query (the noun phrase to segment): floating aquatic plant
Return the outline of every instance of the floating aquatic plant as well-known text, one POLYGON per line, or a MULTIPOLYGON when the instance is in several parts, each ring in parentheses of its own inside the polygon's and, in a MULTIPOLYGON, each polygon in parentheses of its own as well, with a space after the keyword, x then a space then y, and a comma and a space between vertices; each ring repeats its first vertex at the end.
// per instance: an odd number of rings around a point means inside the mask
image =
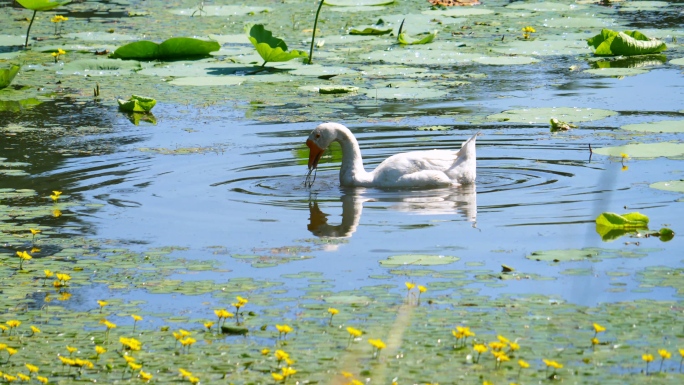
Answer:
POLYGON ((117 99, 118 103, 121 110, 127 112, 149 112, 156 104, 156 99, 148 97, 136 95, 132 95, 128 100, 117 99))
POLYGON ((49 0, 17 0, 18 3, 27 9, 34 10, 33 15, 31 19, 26 33, 25 48, 28 48, 28 43, 30 31, 37 12, 40 11, 46 11, 66 4, 70 2, 70 0, 63 1, 49 0))
POLYGON ((0 68, 0 89, 6 88, 12 81, 20 69, 20 65, 10 65, 9 68, 0 68))
POLYGON ((159 44, 151 41, 146 40, 130 43, 116 49, 110 57, 128 60, 134 59, 139 60, 185 59, 202 57, 206 57, 212 52, 220 50, 220 44, 215 41, 209 41, 186 37, 173 37, 159 44))
POLYGON ((661 40, 649 38, 638 31, 629 31, 619 32, 607 29, 603 29, 601 33, 587 40, 588 45, 595 47, 595 56, 615 56, 620 55, 627 56, 651 54, 661 52, 667 49, 666 44, 661 40))
POLYGON ((264 26, 260 24, 256 24, 251 27, 248 33, 248 38, 264 61, 264 63, 260 66, 264 67, 269 62, 285 62, 300 57, 308 57, 307 53, 303 51, 295 50, 288 51, 288 47, 284 40, 274 37, 271 31, 266 30, 264 26))

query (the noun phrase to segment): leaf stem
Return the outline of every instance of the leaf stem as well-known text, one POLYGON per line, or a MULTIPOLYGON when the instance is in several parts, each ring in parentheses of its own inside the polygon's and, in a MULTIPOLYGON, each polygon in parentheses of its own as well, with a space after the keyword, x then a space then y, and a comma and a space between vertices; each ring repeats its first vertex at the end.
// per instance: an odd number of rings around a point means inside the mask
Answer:
POLYGON ((320 11, 325 0, 321 0, 319 4, 319 6, 316 13, 314 25, 312 35, 311 45, 310 48, 308 64, 312 63, 313 50, 317 25, 318 20, 320 11))
POLYGON ((27 30, 25 44, 25 49, 27 49, 28 45, 29 36, 30 30, 34 21, 37 11, 38 10, 34 10, 34 12, 27 30))

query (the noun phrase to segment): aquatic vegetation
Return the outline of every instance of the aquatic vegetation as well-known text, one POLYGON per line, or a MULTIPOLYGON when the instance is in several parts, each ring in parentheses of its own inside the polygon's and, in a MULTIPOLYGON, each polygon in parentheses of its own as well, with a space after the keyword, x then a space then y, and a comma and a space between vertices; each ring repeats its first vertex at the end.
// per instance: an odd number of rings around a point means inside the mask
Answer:
POLYGON ((55 35, 59 35, 61 31, 61 23, 67 21, 68 21, 68 17, 67 17, 60 15, 56 15, 50 19, 51 22, 55 24, 55 35))
POLYGON ((53 52, 52 51, 51 56, 53 56, 55 63, 57 63, 60 57, 66 55, 66 51, 65 51, 60 48, 55 52, 53 52))
POLYGON ((21 67, 18 65, 10 65, 9 68, 0 68, 0 90, 9 86, 16 75, 19 71, 21 67))
POLYGON ((435 31, 428 33, 424 36, 419 38, 414 38, 408 35, 407 33, 403 32, 398 35, 397 38, 398 43, 402 45, 413 45, 426 44, 431 43, 437 36, 438 32, 436 29, 435 31))
POLYGON ((151 60, 188 59, 206 57, 211 53, 220 49, 220 44, 215 41, 209 41, 186 37, 174 37, 159 43, 144 40, 127 44, 116 49, 109 57, 127 60, 151 60))
POLYGON ((51 0, 17 0, 17 2, 25 8, 34 11, 28 27, 26 34, 26 38, 24 46, 26 48, 28 47, 28 43, 30 31, 37 12, 40 11, 46 11, 66 4, 70 2, 70 0, 63 1, 51 0))
POLYGON ((536 29, 531 26, 527 26, 522 28, 523 35, 523 39, 530 39, 532 33, 536 33, 536 29))
POLYGON ((649 38, 637 30, 620 32, 607 29, 603 29, 599 34, 591 38, 587 39, 587 43, 595 49, 594 55, 599 56, 611 56, 622 55, 626 56, 651 54, 661 52, 667 49, 667 45, 661 40, 649 38))
POLYGON ((288 47, 284 40, 274 37, 271 31, 266 30, 264 26, 260 24, 256 24, 251 27, 248 32, 248 39, 254 46, 264 62, 260 67, 264 67, 269 62, 283 62, 298 58, 304 58, 308 56, 306 52, 297 50, 292 50, 288 51, 288 47))
POLYGON ((156 104, 156 99, 149 97, 141 96, 137 95, 133 95, 127 100, 117 99, 117 101, 121 110, 127 112, 149 112, 156 104))

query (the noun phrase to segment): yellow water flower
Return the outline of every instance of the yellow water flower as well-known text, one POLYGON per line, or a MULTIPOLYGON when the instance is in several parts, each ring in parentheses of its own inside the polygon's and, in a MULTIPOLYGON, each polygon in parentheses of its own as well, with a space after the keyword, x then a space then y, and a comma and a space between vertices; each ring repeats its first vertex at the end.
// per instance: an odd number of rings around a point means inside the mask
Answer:
POLYGON ((351 336, 356 338, 360 337, 363 333, 361 330, 353 328, 354 327, 347 327, 346 329, 351 336))
POLYGON ((55 217, 56 218, 61 216, 62 214, 61 210, 57 209, 54 209, 52 213, 53 217, 55 217))
POLYGON ((489 347, 493 350, 501 350, 506 347, 506 344, 499 341, 494 341, 489 343, 489 347))
POLYGON ((214 325, 214 322, 212 321, 206 321, 208 322, 204 322, 203 324, 206 329, 210 330, 213 325, 214 325))
POLYGON ((425 286, 419 285, 417 286, 420 293, 423 293, 427 291, 427 287, 425 286))
POLYGON ((74 353, 74 352, 78 351, 78 348, 67 345, 66 348, 70 354, 74 353))
POLYGON ((101 346, 97 345, 95 348, 96 353, 98 356, 105 353, 107 350, 107 349, 101 346))
POLYGON ((100 312, 102 312, 102 309, 109 304, 107 303, 109 302, 102 300, 97 300, 97 302, 100 307, 100 312))
POLYGON ((380 350, 385 348, 386 346, 386 344, 380 339, 369 339, 368 342, 377 349, 380 350))
POLYGON ((270 352, 270 349, 269 349, 266 348, 262 349, 260 353, 265 356, 266 354, 267 356, 270 352))
POLYGON ((409 291, 413 289, 416 285, 415 283, 407 282, 405 282, 405 284, 407 288, 409 291))
POLYGON ((595 331, 595 333, 600 333, 605 331, 606 329, 606 328, 596 323, 593 323, 593 327, 595 331))
POLYGON ((41 331, 38 327, 31 325, 30 328, 34 334, 41 333, 41 331))
POLYGON ((521 359, 519 361, 518 359, 518 364, 520 367, 521 368, 525 369, 530 367, 530 364, 527 362, 521 359))
POLYGON ((509 345, 510 350, 513 351, 519 350, 520 347, 518 343, 512 342, 510 342, 509 345))
POLYGON ((275 358, 279 361, 289 358, 289 354, 282 350, 276 350, 274 353, 275 358))
POLYGON ((200 381, 199 377, 191 376, 186 379, 190 382, 190 383, 194 385, 194 384, 198 384, 200 381))
POLYGON ((36 380, 42 383, 43 384, 47 384, 49 380, 48 379, 47 377, 39 376, 38 377, 37 375, 36 380))
POLYGON ((531 26, 527 26, 522 29, 523 32, 531 33, 535 33, 537 31, 531 26))
POLYGON ((548 366, 546 367, 552 367, 555 369, 559 369, 563 368, 563 365, 555 361, 544 359, 543 358, 543 362, 548 366))
POLYGON ((236 296, 236 298, 241 307, 245 305, 249 302, 248 300, 240 296, 236 296))
POLYGON ((132 356, 124 355, 123 357, 126 362, 129 363, 134 362, 137 360, 132 356))
POLYGON ((44 269, 45 278, 50 278, 54 276, 54 273, 51 271, 46 269, 45 271, 44 269))
POLYGON ((77 359, 74 360, 74 366, 82 367, 86 367, 90 369, 91 369, 95 366, 94 365, 91 361, 77 358, 77 359))
POLYGON ((283 381, 285 377, 281 374, 277 373, 271 373, 272 376, 275 381, 283 381))
POLYGON ((9 320, 5 323, 11 328, 15 328, 21 325, 21 321, 17 320, 9 320))
POLYGON ((30 381, 30 376, 28 376, 22 373, 17 373, 17 377, 23 381, 30 381))
POLYGON ((509 344, 510 341, 506 338, 504 336, 498 335, 497 334, 497 338, 501 343, 505 344, 509 344))
POLYGON ((149 373, 145 372, 142 370, 140 370, 139 374, 141 379, 145 381, 150 381, 153 377, 153 375, 149 373))
POLYGON ((136 322, 141 320, 144 318, 140 316, 135 314, 131 314, 131 316, 136 322))
POLYGON ((57 299, 60 301, 66 301, 70 299, 72 295, 71 293, 66 292, 62 292, 61 294, 60 292, 60 297, 57 299))
POLYGON ((69 274, 63 273, 56 273, 56 276, 58 280, 64 283, 69 282, 67 281, 71 280, 71 276, 69 274))
POLYGON ((194 375, 190 372, 182 368, 179 368, 178 370, 182 377, 186 378, 191 377, 194 375))
POLYGON ((9 383, 10 383, 17 380, 17 377, 9 375, 9 374, 4 373, 3 376, 4 379, 9 383))
POLYGON ((25 365, 27 369, 30 373, 37 373, 39 370, 40 369, 36 366, 31 364, 25 364, 25 365))
POLYGON ((58 356, 63 365, 67 365, 71 366, 75 365, 75 361, 72 359, 62 356, 58 356))
POLYGON ((353 374, 349 372, 343 371, 341 371, 340 374, 345 378, 352 378, 353 376, 353 374))
POLYGON ((659 348, 658 353, 663 360, 666 359, 670 359, 671 357, 671 352, 665 349, 660 349, 659 348))
POLYGON ((290 367, 284 367, 281 369, 284 377, 287 377, 296 374, 297 371, 294 369, 290 367))
POLYGON ((474 350, 480 354, 481 354, 487 351, 488 349, 486 345, 482 344, 475 344, 473 347, 474 350))
POLYGON ((56 15, 50 19, 51 22, 56 23, 57 23, 69 20, 67 19, 69 18, 61 15, 60 15, 56 15))
POLYGON ((30 231, 34 236, 42 232, 42 230, 40 230, 31 228, 29 229, 30 231))
POLYGON ((142 368, 142 364, 138 364, 134 362, 129 362, 128 365, 132 370, 138 370, 142 368))
POLYGON ((107 330, 109 330, 117 327, 117 325, 105 319, 103 319, 99 321, 100 324, 104 324, 106 326, 107 330))
POLYGON ((139 341, 134 338, 130 338, 120 337, 119 341, 120 341, 124 348, 129 349, 127 350, 137 351, 141 350, 142 345, 140 341, 139 341))
POLYGON ((335 315, 339 313, 339 310, 335 308, 328 308, 328 313, 332 314, 330 315, 335 315))
POLYGON ((15 355, 18 351, 17 349, 9 348, 11 347, 6 347, 5 349, 8 353, 11 356, 15 355))
POLYGON ((285 336, 286 337, 288 333, 293 331, 293 328, 288 325, 278 325, 276 324, 275 326, 279 333, 279 339, 281 336, 285 336))

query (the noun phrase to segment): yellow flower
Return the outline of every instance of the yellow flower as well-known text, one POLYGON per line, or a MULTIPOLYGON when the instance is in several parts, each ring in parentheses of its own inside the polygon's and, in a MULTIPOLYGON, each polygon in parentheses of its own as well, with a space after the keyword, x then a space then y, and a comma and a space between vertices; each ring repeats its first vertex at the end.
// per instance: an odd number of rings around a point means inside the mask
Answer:
POLYGON ((606 328, 596 323, 593 323, 593 328, 594 326, 595 333, 600 333, 605 331, 606 329, 606 328))
POLYGON ((680 349, 678 350, 680 355, 683 357, 684 357, 684 349, 680 349))
POLYGON ((99 346, 95 346, 95 350, 97 354, 97 355, 104 354, 107 350, 107 349, 103 347, 98 345, 99 346))
MULTIPOLYGON (((350 385, 365 385, 365 383, 359 380, 353 379, 352 378, 350 385)), ((395 383, 393 382, 393 384, 397 384, 395 383)))
POLYGON ((294 330, 293 329, 288 325, 278 325, 276 324, 275 326, 279 333, 283 333, 286 334, 294 330))
POLYGON ((30 381, 30 376, 28 376, 22 373, 17 373, 17 377, 23 381, 30 381))
POLYGON ((345 378, 352 378, 353 376, 353 374, 349 372, 343 371, 341 371, 342 376, 345 378))
POLYGON ((629 158, 629 155, 625 153, 620 153, 620 157, 623 159, 625 159, 629 158))
POLYGON ((137 360, 132 356, 124 355, 123 357, 127 363, 135 362, 137 360))
POLYGON ((489 347, 493 350, 501 350, 506 347, 506 344, 503 343, 499 341, 494 341, 489 343, 489 347))
POLYGON ((346 329, 351 336, 355 337, 359 337, 361 336, 363 332, 360 330, 356 329, 352 327, 347 327, 346 329))
POLYGON ((72 366, 75 365, 75 360, 62 356, 57 357, 59 358, 63 365, 68 365, 72 366))
POLYGON ((626 171, 630 168, 626 165, 624 165, 621 167, 621 171, 626 171))
POLYGON ((52 191, 54 195, 59 197, 62 193, 63 192, 59 191, 54 190, 52 191))
POLYGON ((192 333, 183 329, 179 329, 179 333, 182 337, 186 337, 192 334, 192 333))
POLYGON ((531 365, 527 362, 521 359, 517 361, 519 362, 518 363, 521 368, 529 368, 530 366, 531 365))
POLYGON ((61 216, 62 214, 62 212, 58 209, 54 209, 52 213, 53 217, 57 217, 56 218, 61 216))
POLYGON ((665 359, 669 359, 671 358, 671 354, 668 350, 664 349, 660 349, 659 348, 658 353, 663 360, 665 359))
POLYGON ((30 328, 34 334, 41 333, 41 330, 37 327, 32 325, 31 327, 30 325, 30 328))
POLYGON ((282 369, 282 373, 284 377, 287 377, 296 374, 297 371, 294 369, 290 367, 283 367, 282 369))
POLYGON ((44 269, 45 278, 50 278, 55 275, 54 274, 52 271, 46 269, 45 271, 44 269))
POLYGON ((192 373, 182 368, 179 368, 178 371, 180 372, 181 376, 186 378, 191 377, 192 377, 192 373))
POLYGON ((497 335, 497 339, 502 343, 504 344, 508 344, 510 341, 506 338, 500 335, 497 335))
POLYGON ((234 314, 229 312, 225 309, 217 309, 215 310, 214 311, 218 318, 219 316, 219 320, 223 318, 229 318, 234 316, 234 314))
POLYGON ((386 346, 384 342, 380 339, 369 339, 368 342, 377 349, 380 350, 385 348, 386 346))
POLYGON ((5 323, 11 328, 15 328, 21 325, 21 321, 15 320, 10 320, 5 323))
POLYGON ((65 17, 61 15, 56 15, 49 20, 54 23, 58 23, 63 21, 67 21, 68 19, 68 17, 65 17))
POLYGON ((67 349, 69 353, 73 353, 77 351, 78 349, 79 348, 69 346, 68 344, 66 347, 66 349, 67 349))
POLYGON ((475 351, 481 354, 487 351, 488 348, 483 344, 475 344, 473 347, 475 351))
POLYGON ((274 354, 275 358, 279 361, 289 358, 289 354, 282 350, 276 350, 274 354))
POLYGON ((105 319, 101 319, 103 320, 100 320, 100 323, 105 325, 108 331, 109 330, 117 327, 117 325, 105 319))
POLYGON ((425 286, 419 285, 417 286, 420 293, 423 293, 427 291, 427 288, 425 286))
POLYGON ((135 322, 140 321, 144 318, 140 316, 135 314, 131 314, 131 316, 134 320, 135 322))
POLYGON ((57 299, 60 301, 66 301, 70 299, 71 295, 71 293, 66 292, 62 292, 64 293, 61 293, 59 298, 57 299))
POLYGON ((509 345, 510 350, 513 351, 519 350, 520 347, 519 344, 518 344, 514 342, 510 342, 509 345))
POLYGON ((78 359, 78 358, 74 360, 74 365, 80 367, 84 367, 84 366, 91 369, 95 366, 94 365, 91 361, 83 359, 78 359))
POLYGON ((98 300, 97 302, 100 307, 102 308, 108 305, 108 302, 102 300, 98 300))
POLYGON ((339 310, 335 308, 328 308, 328 313, 332 314, 330 315, 335 315, 339 313, 339 310))
POLYGON ((71 280, 71 276, 69 274, 63 273, 56 273, 56 275, 57 279, 63 282, 67 282, 67 281, 71 280))
POLYGON ((198 384, 200 381, 201 380, 197 377, 191 376, 187 378, 190 383, 194 385, 194 384, 198 384))
POLYGON ((43 384, 47 384, 48 382, 48 378, 41 376, 37 376, 36 379, 37 380, 43 384))
POLYGON ((132 370, 138 370, 142 368, 142 365, 134 362, 129 362, 128 365, 132 370))
POLYGON ((5 350, 10 354, 8 355, 12 356, 18 352, 18 351, 19 350, 8 347, 6 347, 5 350))
POLYGON ((190 346, 196 342, 196 341, 194 338, 190 337, 186 337, 185 339, 179 340, 182 346, 190 346))
POLYGON ((270 349, 265 348, 261 350, 261 354, 265 356, 269 354, 270 353, 270 349))
POLYGON ((411 290, 416 286, 415 283, 407 282, 405 282, 405 284, 408 290, 411 290))
MULTIPOLYGON (((4 333, 4 331, 8 330, 8 327, 5 326, 0 324, 0 331, 4 333)), ((2 345, 1 343, 0 346, 2 345)), ((1 348, 0 350, 2 350, 1 348)))
POLYGON ((548 366, 546 367, 552 367, 555 369, 559 369, 563 367, 563 365, 555 361, 544 359, 543 358, 543 362, 548 366))
POLYGON ((41 233, 43 231, 39 230, 30 228, 30 232, 34 235, 41 233))
POLYGON ((214 322, 212 321, 208 321, 203 323, 204 327, 208 329, 212 329, 211 328, 214 324, 214 322))
POLYGON ((24 251, 18 256, 23 260, 28 260, 32 259, 32 256, 25 251, 24 251))
POLYGON ((285 377, 282 375, 278 373, 271 373, 272 376, 275 381, 283 381, 285 377))
POLYGON ((26 367, 30 373, 35 373, 39 371, 39 368, 37 366, 30 364, 26 363, 28 364, 25 364, 26 367))
POLYGON ((528 33, 534 33, 537 31, 531 26, 527 26, 523 28, 522 31, 528 33))
POLYGON ((239 304, 240 304, 240 307, 246 305, 249 301, 246 299, 240 296, 237 296, 236 299, 237 299, 239 304))
POLYGON ((120 337, 119 341, 121 342, 124 347, 128 349, 134 351, 140 351, 142 346, 140 342, 134 338, 130 338, 120 337))
POLYGON ((149 373, 143 372, 145 371, 140 370, 139 375, 140 373, 140 378, 145 381, 150 381, 153 377, 153 375, 149 373))

